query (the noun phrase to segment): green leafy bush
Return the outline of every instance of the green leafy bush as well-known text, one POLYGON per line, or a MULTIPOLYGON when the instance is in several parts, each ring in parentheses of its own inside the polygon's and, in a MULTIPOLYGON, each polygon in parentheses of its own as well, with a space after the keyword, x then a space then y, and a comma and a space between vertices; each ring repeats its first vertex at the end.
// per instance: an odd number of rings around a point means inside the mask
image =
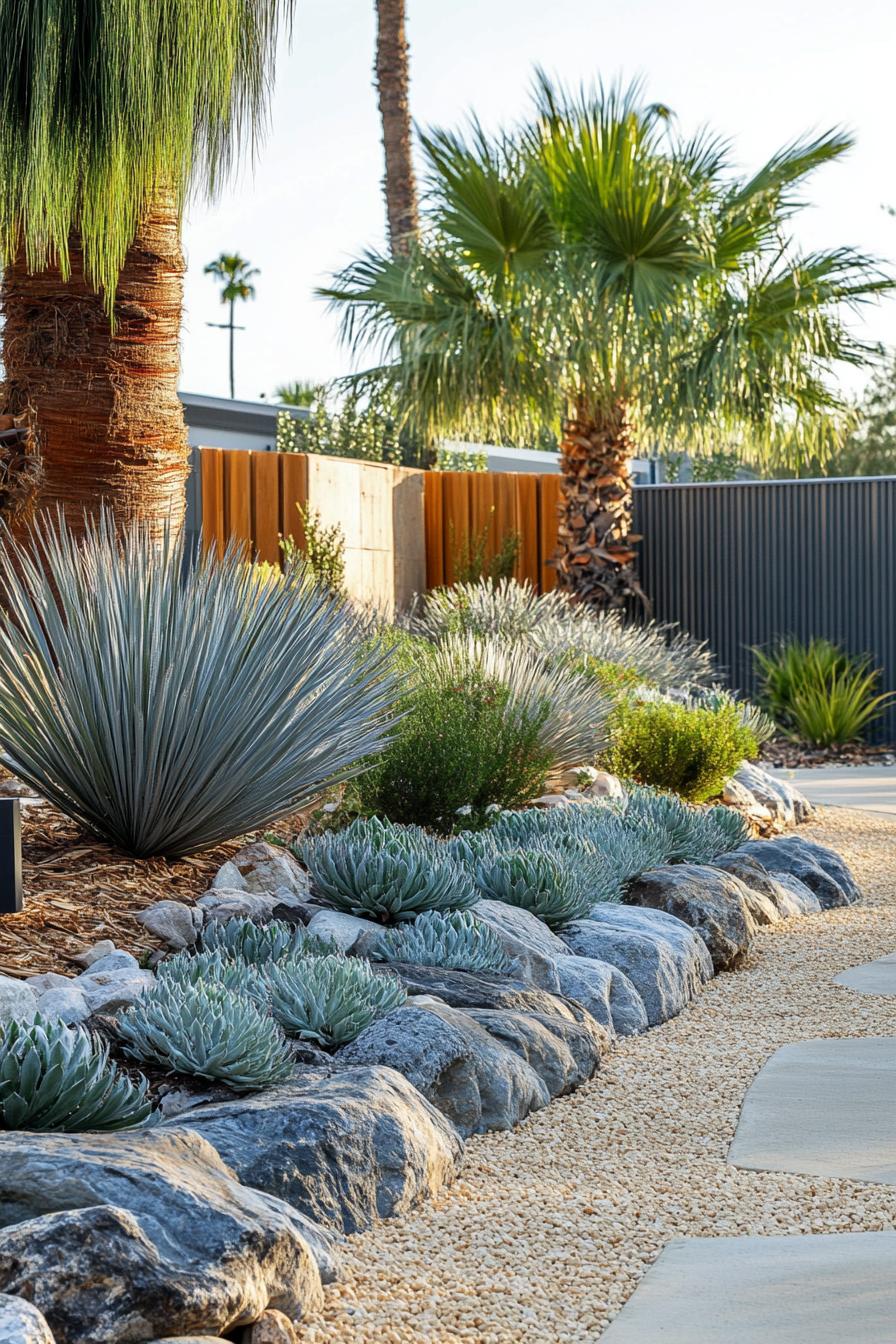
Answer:
POLYGON ((610 703, 585 679, 565 668, 551 666, 535 652, 469 636, 451 636, 427 654, 400 705, 405 717, 395 726, 393 742, 355 786, 360 810, 382 813, 396 821, 415 822, 448 834, 466 817, 465 825, 482 824, 489 806, 516 807, 542 792, 552 771, 592 758, 602 742, 610 703))
POLYGON ((137 523, 118 533, 106 514, 77 540, 60 520, 37 522, 31 544, 0 544, 0 763, 77 821, 135 855, 185 855, 298 811, 334 782, 350 777, 381 746, 393 691, 383 652, 365 650, 352 614, 296 572, 275 584, 233 548, 221 559, 185 553, 184 542, 169 535, 160 542, 137 523))
POLYGON ((300 547, 292 536, 283 537, 280 544, 287 570, 292 566, 304 564, 312 577, 325 591, 336 597, 345 597, 345 536, 340 524, 324 525, 318 510, 297 503, 304 534, 304 547, 300 547))
POLYGON ((861 737, 894 698, 892 693, 879 694, 880 671, 872 667, 870 655, 850 655, 826 639, 814 639, 805 644, 795 640, 781 641, 772 651, 754 650, 762 685, 763 700, 781 729, 796 738, 820 746, 845 744, 861 737))
POLYGON ((405 1001, 406 993, 396 975, 375 973, 365 960, 338 955, 307 957, 269 964, 266 974, 272 1013, 287 1033, 331 1049, 349 1043, 374 1021, 405 1001))
POLYGON ((109 1051, 83 1030, 44 1020, 39 1014, 29 1023, 11 1021, 0 1026, 0 1127, 9 1130, 63 1131, 67 1132, 120 1130, 141 1125, 152 1119, 152 1106, 147 1096, 147 1081, 141 1077, 136 1083, 109 1061, 109 1051))
POLYGON ((756 756, 757 743, 749 729, 744 726, 734 704, 721 705, 717 709, 688 706, 672 702, 629 699, 617 704, 611 720, 612 745, 603 758, 604 767, 624 778, 675 792, 689 801, 698 802, 716 796, 744 758, 756 756))
POLYGON ((375 818, 358 818, 340 832, 325 832, 294 843, 294 852, 311 874, 315 891, 336 909, 386 923, 411 920, 424 911, 463 909, 476 902, 476 890, 464 869, 419 827, 395 825, 375 818))
POLYGON ((435 911, 422 914, 413 922, 385 932, 375 946, 375 957, 388 962, 402 962, 471 971, 505 972, 508 968, 508 961, 498 937, 490 927, 479 920, 468 910, 444 913, 435 911))
MULTIPOLYGON (((270 961, 306 954, 324 954, 335 949, 329 943, 307 932, 303 926, 276 920, 260 925, 249 919, 234 918, 223 922, 210 922, 204 928, 201 939, 203 951, 220 954, 224 958, 240 960, 259 967, 270 961)), ((160 965, 165 966, 175 959, 170 959, 160 965)))
POLYGON ((160 1068, 223 1083, 236 1092, 251 1091, 286 1080, 293 1070, 293 1057, 282 1031, 251 998, 214 982, 176 983, 160 978, 154 987, 117 1019, 117 1031, 129 1056, 160 1068))
POLYGON ((494 858, 482 861, 477 870, 477 884, 483 897, 504 902, 527 910, 555 929, 586 915, 596 899, 581 882, 579 875, 557 855, 537 850, 512 850, 498 853, 494 858))

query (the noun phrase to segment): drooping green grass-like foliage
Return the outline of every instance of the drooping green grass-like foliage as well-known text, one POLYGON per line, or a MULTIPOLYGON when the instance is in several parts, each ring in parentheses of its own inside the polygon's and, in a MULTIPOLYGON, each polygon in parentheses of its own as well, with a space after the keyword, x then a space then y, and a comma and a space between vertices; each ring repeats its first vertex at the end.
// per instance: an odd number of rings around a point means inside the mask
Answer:
POLYGON ((505 972, 508 968, 508 960, 496 933, 469 910, 446 912, 433 911, 422 914, 412 923, 388 930, 380 937, 374 951, 376 957, 387 962, 402 962, 469 971, 505 972))
POLYGON ((254 139, 264 115, 279 32, 291 19, 295 0, 83 0, 0 0, 0 48, 5 54, 0 73, 0 257, 4 267, 23 241, 30 268, 37 270, 57 259, 66 267, 70 234, 80 235, 89 279, 106 293, 111 308, 119 271, 149 198, 159 189, 173 189, 182 200, 192 185, 213 190, 227 174, 241 144, 254 139))
POLYGON ((109 1061, 109 1051, 84 1030, 45 1020, 39 1015, 30 1023, 12 1021, 0 1026, 0 1128, 66 1132, 119 1130, 142 1125, 152 1118, 152 1105, 146 1094, 147 1084, 142 1078, 136 1083, 109 1061))
POLYGON ((280 1029, 252 999, 213 982, 173 984, 161 978, 154 987, 118 1018, 117 1029, 128 1054, 144 1063, 187 1075, 221 1082, 236 1092, 246 1092, 287 1080, 294 1066, 291 1051, 280 1029))
POLYGON ((763 699, 778 725, 786 733, 800 740, 823 746, 845 744, 860 739, 893 699, 893 693, 879 693, 880 671, 872 666, 871 655, 852 655, 825 639, 816 638, 804 644, 794 639, 781 641, 769 650, 753 649, 761 680, 763 699))
POLYGON ((336 909, 388 923, 411 920, 426 910, 467 909, 478 897, 467 872, 432 838, 417 826, 400 826, 374 818, 358 818, 341 832, 326 832, 295 843, 294 852, 310 871, 315 891, 336 909))
POLYGON ((549 852, 531 849, 505 851, 479 865, 476 879, 481 895, 489 899, 502 901, 529 911, 553 929, 559 928, 573 920, 584 917, 596 900, 582 883, 578 873, 557 855, 549 852))
POLYGON ((77 821, 135 855, 185 855, 299 810, 332 782, 351 776, 382 745, 392 688, 387 655, 365 648, 349 611, 292 570, 283 583, 270 584, 232 548, 223 558, 186 556, 182 539, 154 543, 137 523, 117 532, 105 514, 77 542, 60 520, 38 522, 29 543, 0 546, 0 762, 77 821))
POLYGON ((273 1015, 287 1033, 331 1049, 349 1043, 374 1021, 405 1001, 406 993, 396 975, 374 973, 367 961, 338 955, 308 957, 268 964, 266 975, 273 1015))
POLYGON ((250 919, 233 918, 223 922, 209 922, 203 930, 201 940, 203 950, 225 958, 244 962, 254 966, 264 966, 267 962, 308 954, 322 955, 334 950, 334 946, 310 933, 302 926, 275 919, 261 926, 250 919))

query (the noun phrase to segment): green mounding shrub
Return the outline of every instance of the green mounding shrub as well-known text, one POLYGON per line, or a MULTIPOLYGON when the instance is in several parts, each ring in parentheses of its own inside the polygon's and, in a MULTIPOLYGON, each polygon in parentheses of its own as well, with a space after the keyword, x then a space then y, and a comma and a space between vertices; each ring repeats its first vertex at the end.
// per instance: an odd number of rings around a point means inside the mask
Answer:
POLYGON ((358 818, 341 832, 326 832, 294 843, 293 850, 311 874, 315 891, 335 909, 387 923, 411 920, 424 911, 463 909, 473 905, 478 897, 469 875, 434 839, 416 826, 400 826, 375 818, 358 818))
MULTIPOLYGON (((335 949, 333 944, 310 933, 302 926, 275 919, 261 926, 250 919, 233 918, 223 923, 211 922, 205 926, 201 936, 201 944, 203 951, 256 966, 263 965, 268 962, 307 954, 322 955, 335 949)), ((162 962, 163 967, 170 962, 162 962)))
POLYGON ((468 971, 507 972, 509 963, 501 943, 493 930, 467 910, 444 913, 433 911, 422 914, 413 922, 385 932, 377 942, 374 953, 377 959, 389 962, 402 962, 468 971))
POLYGON ((757 745, 752 733, 744 726, 734 704, 724 705, 716 709, 692 708, 673 702, 630 699, 617 704, 611 720, 612 744, 601 761, 607 769, 624 778, 676 793, 689 801, 698 802, 718 795, 744 758, 756 756, 757 745))
POLYGON ((578 875, 561 857, 542 850, 519 850, 500 852, 495 858, 480 863, 476 878, 480 893, 485 898, 502 901, 529 911, 553 929, 561 927, 573 920, 584 917, 597 899, 583 886, 578 875))
POLYGON ((736 708, 741 724, 749 730, 758 745, 768 742, 775 736, 778 730, 774 719, 759 706, 748 700, 738 698, 722 688, 714 687, 707 691, 697 693, 688 698, 688 704, 694 707, 701 707, 716 710, 732 703, 736 708))
POLYGON ((272 583, 234 547, 221 559, 190 554, 171 534, 158 543, 137 523, 118 532, 105 514, 77 541, 61 520, 37 522, 29 542, 0 544, 0 762, 80 824, 136 855, 185 855, 293 813, 315 799, 329 784, 352 776, 383 744, 393 689, 382 651, 365 650, 353 616, 294 569, 282 583, 272 583))
POLYGON ((121 1130, 145 1124, 154 1118, 145 1080, 133 1081, 109 1061, 109 1051, 86 1032, 37 1015, 30 1023, 11 1021, 0 1026, 0 1127, 9 1130, 60 1131, 68 1132, 121 1130))
POLYGON ((539 596, 531 586, 508 578, 496 584, 487 581, 438 589, 424 596, 410 619, 410 628, 436 642, 451 633, 464 633, 529 644, 560 662, 571 653, 622 666, 642 681, 663 686, 709 685, 714 679, 713 659, 706 646, 671 626, 650 622, 643 624, 627 621, 616 611, 597 611, 577 603, 557 589, 539 596))
POLYGON ((812 639, 806 645, 794 640, 782 641, 771 651, 753 650, 760 676, 764 702, 780 728, 790 735, 814 745, 825 746, 844 744, 860 738, 877 719, 894 697, 893 693, 879 694, 880 671, 872 666, 870 655, 850 655, 826 639, 812 639))
POLYGON ((367 1026, 405 1001, 406 992, 396 976, 374 972, 367 961, 338 955, 310 957, 269 964, 266 973, 273 1015, 287 1033, 332 1049, 354 1040, 367 1026))
POLYGON ((293 1055, 280 1029, 252 999, 213 982, 176 984, 160 978, 154 987, 119 1017, 116 1028, 128 1054, 148 1065, 225 1084, 235 1092, 247 1092, 287 1080, 293 1069, 293 1055))
POLYGON ((550 666, 535 652, 466 636, 450 637, 428 655, 418 681, 400 702, 405 716, 396 726, 392 744, 357 783, 356 791, 361 811, 380 812, 396 821, 416 822, 447 834, 457 828, 459 809, 467 808, 472 819, 462 824, 483 824, 490 806, 516 807, 542 792, 551 772, 592 758, 605 740, 604 726, 611 706, 590 681, 567 669, 550 666))

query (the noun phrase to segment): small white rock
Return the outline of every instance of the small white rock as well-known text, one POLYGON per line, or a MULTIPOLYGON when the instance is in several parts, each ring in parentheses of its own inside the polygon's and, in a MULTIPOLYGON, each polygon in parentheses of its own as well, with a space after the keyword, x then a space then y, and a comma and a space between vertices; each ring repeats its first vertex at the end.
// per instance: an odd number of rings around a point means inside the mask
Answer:
POLYGON ((180 950, 195 945, 204 921, 204 913, 202 909, 172 900, 163 900, 136 914, 136 918, 147 930, 176 950, 180 950))
POLYGON ((82 972, 79 979, 88 974, 95 975, 115 971, 126 971, 131 972, 139 969, 139 963, 133 955, 123 950, 118 949, 92 961, 86 971, 82 972))
POLYGON ((91 1009, 84 993, 75 986, 74 982, 69 982, 69 987, 64 988, 58 987, 49 989, 38 998, 37 1011, 45 1018, 62 1021, 68 1025, 74 1025, 84 1021, 90 1014, 91 1009))
POLYGON ((104 939, 78 953, 73 955, 72 960, 83 967, 88 967, 101 958, 110 954, 116 950, 114 942, 109 939, 104 939))
POLYGON ((34 990, 22 980, 0 974, 0 1024, 14 1020, 31 1021, 37 1008, 38 997, 34 990))

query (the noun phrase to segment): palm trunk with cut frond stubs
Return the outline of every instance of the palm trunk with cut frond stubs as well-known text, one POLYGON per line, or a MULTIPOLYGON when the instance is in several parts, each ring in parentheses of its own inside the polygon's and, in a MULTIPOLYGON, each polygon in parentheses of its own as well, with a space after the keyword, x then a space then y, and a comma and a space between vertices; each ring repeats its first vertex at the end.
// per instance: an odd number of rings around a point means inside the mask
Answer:
POLYGON ((625 404, 618 401, 601 413, 580 408, 574 418, 566 422, 560 448, 563 482, 559 512, 558 549, 554 562, 558 575, 558 585, 592 606, 621 607, 633 596, 647 605, 635 571, 637 537, 632 532, 632 484, 630 465, 633 452, 633 433, 625 404))
POLYGON ((417 197, 412 156, 411 120, 409 106, 409 77, 408 46, 405 33, 405 0, 377 0, 377 28, 376 79, 382 125, 382 136, 385 158, 385 175, 384 184, 390 245, 393 256, 407 252, 409 239, 418 231, 417 197))
POLYGON ((160 536, 168 524, 177 531, 183 524, 188 463, 187 440, 182 407, 177 394, 184 266, 178 205, 173 194, 159 193, 148 205, 122 269, 111 323, 103 295, 97 293, 86 277, 79 238, 71 239, 71 274, 66 280, 56 265, 29 274, 22 251, 5 271, 2 285, 3 355, 6 372, 2 410, 31 429, 41 459, 33 505, 41 509, 62 509, 70 526, 80 530, 85 512, 95 514, 103 502, 118 520, 142 519, 160 536))

